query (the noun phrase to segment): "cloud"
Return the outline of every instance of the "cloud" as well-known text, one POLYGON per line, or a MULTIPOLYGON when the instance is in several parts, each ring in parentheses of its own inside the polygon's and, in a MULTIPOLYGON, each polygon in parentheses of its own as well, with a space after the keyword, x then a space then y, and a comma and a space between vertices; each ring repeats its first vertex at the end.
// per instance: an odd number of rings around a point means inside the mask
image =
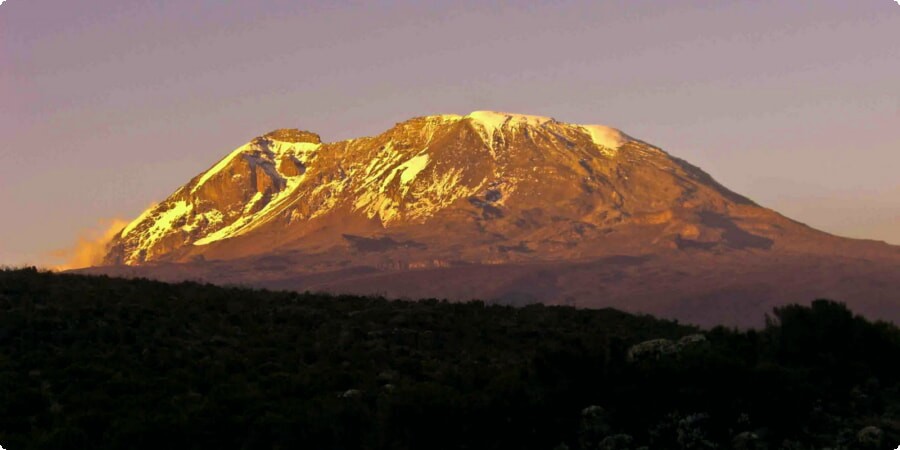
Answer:
POLYGON ((54 270, 66 270, 93 266, 101 264, 107 250, 107 245, 113 237, 123 229, 130 221, 117 218, 100 221, 95 227, 82 231, 73 247, 53 252, 53 256, 58 260, 64 260, 65 262, 55 267, 54 270))

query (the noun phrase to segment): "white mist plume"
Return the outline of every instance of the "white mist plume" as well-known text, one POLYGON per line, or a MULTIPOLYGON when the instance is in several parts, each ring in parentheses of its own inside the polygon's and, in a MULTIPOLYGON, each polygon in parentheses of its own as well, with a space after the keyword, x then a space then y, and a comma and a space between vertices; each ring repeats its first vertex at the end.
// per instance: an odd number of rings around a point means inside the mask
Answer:
POLYGON ((99 221, 97 227, 82 231, 73 247, 55 252, 54 256, 65 260, 64 264, 54 267, 58 270, 63 270, 87 267, 100 264, 106 252, 108 242, 128 224, 127 220, 117 219, 99 221))

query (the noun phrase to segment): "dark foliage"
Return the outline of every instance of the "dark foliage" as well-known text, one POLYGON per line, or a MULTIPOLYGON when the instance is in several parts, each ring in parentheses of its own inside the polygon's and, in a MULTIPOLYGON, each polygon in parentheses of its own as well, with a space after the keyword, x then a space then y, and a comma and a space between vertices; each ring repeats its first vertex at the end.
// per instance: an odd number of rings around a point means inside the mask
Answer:
POLYGON ((671 322, 609 310, 583 310, 535 305, 522 308, 431 300, 414 302, 216 287, 194 283, 166 284, 160 282, 53 274, 27 269, 0 271, 0 442, 6 449, 216 448, 557 449, 702 449, 706 448, 773 449, 889 449, 900 443, 900 396, 898 392, 900 333, 892 324, 870 323, 830 300, 777 309, 764 330, 740 331, 722 328, 703 331, 671 322))

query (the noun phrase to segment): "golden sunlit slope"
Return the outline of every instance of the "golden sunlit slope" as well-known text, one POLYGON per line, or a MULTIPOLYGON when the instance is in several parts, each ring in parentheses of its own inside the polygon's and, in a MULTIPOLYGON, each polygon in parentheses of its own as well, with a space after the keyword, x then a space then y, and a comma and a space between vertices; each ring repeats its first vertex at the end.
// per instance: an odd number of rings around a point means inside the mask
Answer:
MULTIPOLYGON (((713 314, 689 313, 672 303, 688 297, 697 301, 768 305, 788 291, 798 295, 830 295, 818 288, 828 286, 835 295, 867 296, 867 302, 895 305, 900 286, 898 247, 834 237, 786 218, 723 187, 702 170, 655 147, 607 126, 563 123, 547 117, 480 111, 464 116, 443 115, 414 118, 373 137, 324 144, 315 133, 283 129, 262 136, 237 149, 126 226, 110 242, 103 270, 152 274, 163 277, 194 276, 214 281, 359 292, 387 292, 399 296, 478 297, 516 303, 540 301, 595 306, 612 304, 630 310, 644 310, 703 321, 723 318, 721 307, 713 314), (860 270, 871 262, 876 270, 860 270)), ((879 307, 856 309, 877 315, 879 307)), ((740 313, 728 321, 741 322, 740 313)))

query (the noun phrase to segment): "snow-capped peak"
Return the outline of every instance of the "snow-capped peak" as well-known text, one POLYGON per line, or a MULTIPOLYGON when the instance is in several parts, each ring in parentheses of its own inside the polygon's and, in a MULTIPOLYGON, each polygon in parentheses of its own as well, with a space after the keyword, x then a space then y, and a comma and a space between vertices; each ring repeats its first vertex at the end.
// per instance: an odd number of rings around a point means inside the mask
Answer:
POLYGON ((482 126, 490 134, 507 124, 514 125, 519 125, 523 124, 531 126, 540 126, 550 122, 556 122, 553 118, 541 116, 520 114, 491 111, 473 111, 465 117, 482 126))
POLYGON ((520 126, 541 127, 551 124, 565 127, 578 128, 587 133, 595 144, 609 149, 616 150, 626 143, 633 141, 631 137, 617 129, 602 125, 588 125, 572 124, 560 122, 551 117, 491 111, 475 111, 462 118, 471 120, 483 129, 486 142, 492 147, 494 133, 506 127, 516 127, 520 126))
POLYGON ((465 119, 471 120, 473 124, 477 124, 483 133, 482 138, 491 150, 492 154, 494 150, 494 137, 497 132, 507 127, 511 128, 525 126, 538 127, 555 121, 548 117, 510 113, 491 111, 474 111, 467 115, 465 119))
POLYGON ((464 116, 447 114, 419 117, 402 123, 378 136, 323 144, 315 133, 292 129, 277 130, 258 137, 236 149, 159 204, 151 208, 123 229, 107 259, 114 263, 136 264, 163 257, 174 249, 190 246, 196 249, 247 234, 264 227, 302 224, 335 214, 348 214, 379 223, 384 228, 423 223, 453 205, 490 203, 492 208, 502 207, 512 195, 530 183, 537 183, 535 160, 566 173, 587 172, 592 181, 600 169, 590 166, 590 160, 602 166, 629 162, 616 156, 620 147, 633 139, 616 129, 600 125, 579 125, 560 122, 550 117, 489 111, 476 111, 464 116), (490 151, 481 151, 482 147, 464 147, 473 129, 490 151), (452 124, 465 122, 471 127, 456 127, 452 124))

